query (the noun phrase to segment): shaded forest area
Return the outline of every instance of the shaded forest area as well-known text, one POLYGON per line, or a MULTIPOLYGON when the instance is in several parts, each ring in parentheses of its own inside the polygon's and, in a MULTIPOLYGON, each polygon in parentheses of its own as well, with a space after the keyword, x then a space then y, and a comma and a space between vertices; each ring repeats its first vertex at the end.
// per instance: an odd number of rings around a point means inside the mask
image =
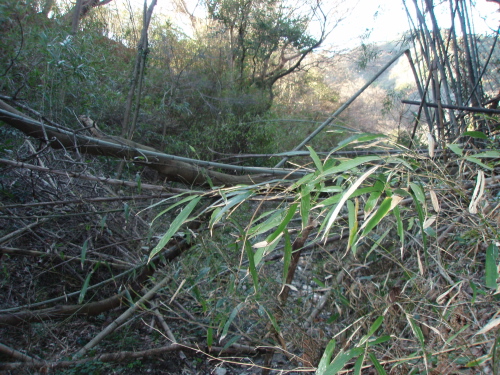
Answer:
POLYGON ((210 0, 198 4, 202 14, 189 11, 189 2, 171 2, 190 25, 190 33, 156 11, 157 0, 145 3, 142 11, 114 6, 119 0, 0 2, 0 371, 11 374, 256 374, 500 374, 499 259, 500 194, 499 187, 498 31, 487 36, 474 33, 473 2, 403 1, 411 28, 387 60, 380 64, 372 46, 360 45, 356 65, 366 75, 354 89, 345 90, 327 67, 339 60, 321 48, 340 20, 334 10, 343 5, 309 1, 293 4, 277 0, 210 0), (376 101, 374 82, 392 66, 405 63, 411 72, 413 85, 388 92, 382 103, 388 127, 371 130, 353 111, 363 94, 376 101), (438 24, 445 8, 453 26, 442 30, 438 24))

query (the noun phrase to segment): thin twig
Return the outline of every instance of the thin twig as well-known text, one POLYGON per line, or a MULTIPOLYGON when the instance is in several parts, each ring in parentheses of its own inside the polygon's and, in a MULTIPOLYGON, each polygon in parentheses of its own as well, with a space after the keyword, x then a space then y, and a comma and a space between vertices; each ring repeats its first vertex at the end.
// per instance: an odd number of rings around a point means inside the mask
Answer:
POLYGON ((7 242, 12 239, 33 228, 44 223, 48 221, 48 219, 42 219, 30 224, 25 226, 1 238, 0 239, 0 244, 7 242))
POLYGON ((155 301, 151 301, 150 303, 152 311, 160 325, 165 332, 166 336, 173 342, 171 343, 176 343, 177 341, 174 335, 160 312, 159 313, 158 305, 155 301))
POLYGON ((0 210, 15 208, 41 207, 49 206, 60 205, 64 206, 72 204, 76 204, 97 203, 118 201, 141 200, 156 199, 167 198, 177 195, 173 193, 162 193, 164 194, 150 195, 122 196, 116 197, 109 197, 87 198, 83 197, 79 199, 67 200, 52 201, 40 202, 36 202, 21 204, 16 204, 0 206, 0 210))
POLYGON ((95 337, 73 356, 75 359, 84 355, 91 349, 111 333, 118 327, 122 324, 144 303, 151 299, 161 288, 165 286, 170 279, 170 275, 167 275, 148 292, 131 306, 122 314, 95 337))
MULTIPOLYGON (((68 177, 77 178, 104 183, 112 185, 124 186, 134 188, 139 188, 139 183, 102 177, 98 177, 86 175, 79 173, 58 170, 47 168, 25 163, 17 162, 5 159, 0 159, 0 163, 8 165, 15 167, 22 168, 60 175, 68 177)), ((141 183, 140 185, 141 189, 148 190, 169 192, 174 191, 167 187, 155 185, 141 183)), ((186 193, 186 190, 181 191, 186 193)))

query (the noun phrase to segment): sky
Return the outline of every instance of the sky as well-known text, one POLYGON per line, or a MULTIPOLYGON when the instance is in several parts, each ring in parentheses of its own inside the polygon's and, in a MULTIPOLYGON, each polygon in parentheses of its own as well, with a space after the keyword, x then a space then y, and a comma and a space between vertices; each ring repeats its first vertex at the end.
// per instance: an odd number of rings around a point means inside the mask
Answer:
MULTIPOLYGON (((346 18, 335 27, 324 44, 324 48, 344 49, 350 46, 359 46, 363 35, 369 36, 362 41, 369 43, 392 41, 409 28, 406 13, 402 4, 402 0, 337 0, 340 5, 350 9, 340 11, 346 18)), ((484 0, 475 0, 474 23, 478 33, 485 34, 491 34, 498 28, 500 20, 499 4, 484 0)), ((179 27, 188 27, 189 23, 187 19, 173 13, 175 0, 157 0, 156 13, 162 13, 172 17, 175 23, 180 23, 179 27)), ((435 5, 443 3, 446 7, 440 12, 439 5, 436 9, 439 25, 444 28, 450 27, 450 18, 448 4, 448 0, 434 0, 435 5)), ((196 5, 200 0, 184 0, 190 11, 201 10, 204 6, 196 5)), ((145 0, 131 0, 135 6, 142 7, 145 0)), ((407 0, 410 12, 414 12, 413 1, 407 0)), ((333 1, 326 0, 324 4, 333 4, 333 1)), ((149 5, 151 0, 146 0, 149 5)))
MULTIPOLYGON (((337 43, 341 47, 349 43, 359 44, 362 35, 369 32, 369 37, 364 42, 384 42, 393 40, 409 28, 406 13, 402 4, 402 0, 386 0, 382 1, 366 0, 359 0, 355 7, 347 16, 345 21, 338 25, 332 33, 328 42, 333 44, 337 43)), ((498 28, 500 18, 499 5, 485 0, 477 0, 474 15, 474 23, 477 29, 478 33, 491 33, 498 28)), ((446 28, 450 26, 450 18, 448 5, 446 4, 445 12, 440 11, 438 7, 436 13, 440 27, 446 28)), ((413 1, 407 0, 410 12, 414 11, 413 1)), ((436 5, 441 1, 435 0, 436 5)))

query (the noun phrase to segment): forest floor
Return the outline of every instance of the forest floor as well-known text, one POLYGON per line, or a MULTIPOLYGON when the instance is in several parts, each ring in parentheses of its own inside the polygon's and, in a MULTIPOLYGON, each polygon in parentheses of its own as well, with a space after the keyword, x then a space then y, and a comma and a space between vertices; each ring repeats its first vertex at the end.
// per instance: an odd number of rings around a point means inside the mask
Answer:
MULTIPOLYGON (((34 145, 27 139, 16 149, 16 159, 55 170, 79 173, 82 178, 6 166, 1 172, 0 221, 1 272, 0 291, 0 370, 12 374, 54 373, 59 374, 260 374, 267 365, 273 374, 313 373, 333 336, 344 353, 354 353, 365 345, 367 355, 363 374, 382 373, 376 362, 390 374, 493 374, 497 349, 496 317, 500 309, 499 295, 485 285, 485 271, 493 257, 491 239, 498 234, 499 185, 492 182, 484 195, 493 205, 479 217, 468 213, 470 189, 451 194, 438 189, 440 208, 435 233, 428 231, 430 244, 426 253, 411 226, 417 227, 413 208, 406 209, 410 224, 406 228, 409 239, 404 248, 399 245, 399 233, 391 219, 379 226, 371 242, 360 243, 357 257, 347 250, 348 227, 346 218, 331 232, 335 241, 309 244, 301 255, 287 304, 278 304, 284 264, 281 247, 264 257, 258 268, 259 292, 254 292, 256 282, 240 245, 234 241, 239 226, 261 215, 281 209, 288 200, 243 202, 230 221, 218 223, 211 232, 200 217, 201 227, 189 226, 179 232, 149 264, 148 256, 179 213, 179 207, 166 211, 175 201, 168 189, 181 189, 182 185, 169 183, 162 194, 146 188, 159 182, 156 173, 131 166, 123 178, 141 182, 132 187, 118 187, 85 177, 110 175, 113 164, 107 160, 71 155, 61 151, 46 151, 33 156, 34 145), (160 285, 153 297, 137 302, 138 298, 160 285), (271 361, 268 353, 269 347, 275 350, 271 361), (287 349, 279 351, 278 341, 287 349), (375 334, 381 326, 384 335, 375 334)), ((291 221, 290 236, 294 238, 300 229, 300 221, 291 221)), ((262 241, 270 232, 262 229, 262 234, 253 240, 262 241)), ((354 364, 346 363, 343 374, 354 370, 354 364)), ((463 171, 464 180, 472 168, 463 171)))

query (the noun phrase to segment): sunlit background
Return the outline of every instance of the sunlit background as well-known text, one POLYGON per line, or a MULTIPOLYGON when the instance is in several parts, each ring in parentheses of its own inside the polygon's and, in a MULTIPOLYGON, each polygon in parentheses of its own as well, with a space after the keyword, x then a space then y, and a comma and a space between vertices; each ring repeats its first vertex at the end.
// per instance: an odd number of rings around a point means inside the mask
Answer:
MULTIPOLYGON (((330 33, 322 48, 343 49, 355 48, 361 43, 373 43, 397 40, 405 31, 409 30, 408 18, 404 5, 405 1, 411 16, 415 15, 413 1, 394 0, 376 1, 364 0, 356 1, 335 1, 325 2, 323 8, 330 17, 330 33)), ((155 13, 170 19, 188 35, 192 33, 191 24, 183 9, 197 17, 204 17, 205 13, 203 4, 198 0, 174 0, 170 1, 159 0, 156 6, 155 13)), ((478 34, 489 34, 497 31, 500 21, 499 4, 482 0, 474 2, 471 14, 474 25, 478 34)), ((435 12, 438 17, 439 26, 448 29, 451 25, 448 3, 443 1, 435 5, 435 12)), ((131 6, 135 9, 141 9, 145 2, 141 0, 126 1, 116 0, 114 7, 131 6)))

